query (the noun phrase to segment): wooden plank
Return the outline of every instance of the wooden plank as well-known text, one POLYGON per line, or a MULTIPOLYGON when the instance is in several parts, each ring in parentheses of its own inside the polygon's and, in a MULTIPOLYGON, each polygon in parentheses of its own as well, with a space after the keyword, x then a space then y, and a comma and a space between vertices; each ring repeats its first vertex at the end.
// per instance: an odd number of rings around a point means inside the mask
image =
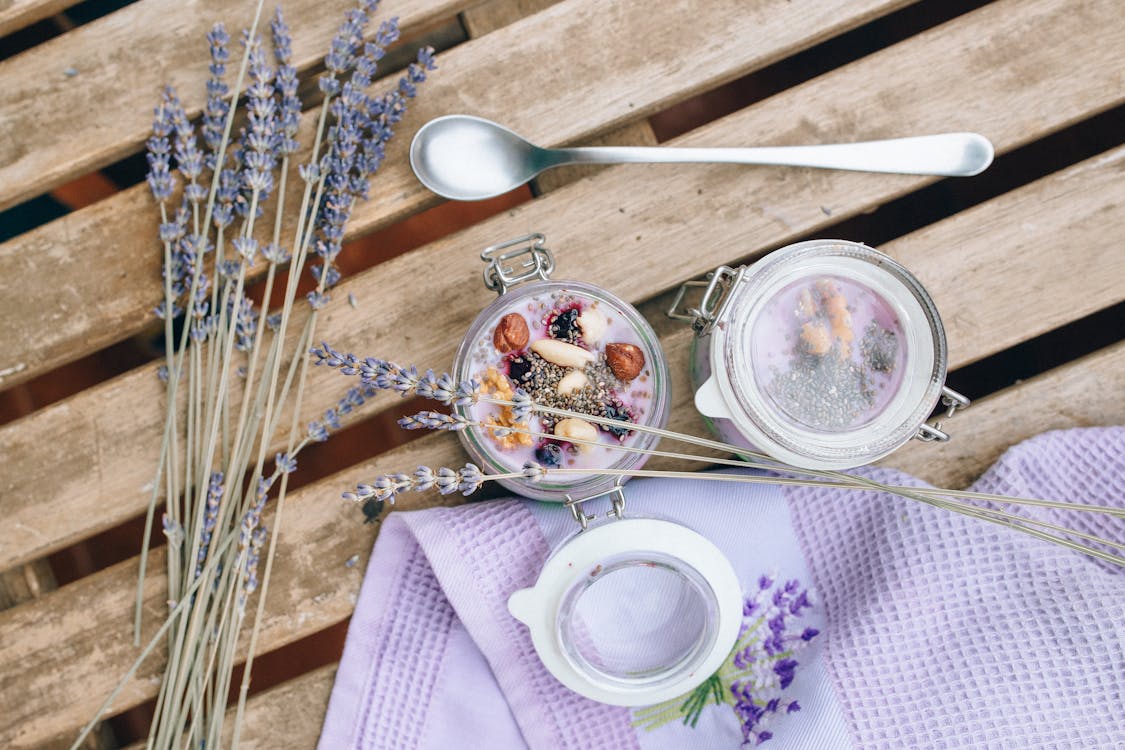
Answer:
MULTIPOLYGON (((319 737, 337 667, 333 664, 298 676, 247 700, 240 740, 240 749, 245 750, 273 750, 280 747, 295 750, 299 748, 315 748, 319 737)), ((232 736, 234 715, 232 710, 224 727, 223 747, 228 747, 232 736)), ((124 750, 144 750, 146 742, 140 741, 127 746, 124 750)))
POLYGON ((539 12, 559 2, 559 0, 490 0, 467 9, 460 14, 469 37, 478 38, 539 12))
MULTIPOLYGON (((0 672, 9 678, 0 687, 0 705, 13 705, 7 728, 0 728, 0 743, 9 748, 56 746, 88 717, 131 663, 136 652, 130 641, 132 586, 137 571, 135 559, 79 581, 46 598, 0 614, 0 672)), ((267 607, 260 644, 265 652, 340 622, 350 615, 375 531, 360 524, 355 507, 337 499, 340 490, 377 472, 394 471, 420 463, 454 465, 465 459, 450 435, 432 435, 297 491, 291 496, 274 573, 279 583, 267 607), (348 569, 343 562, 357 554, 360 562, 348 569)), ((1104 399, 1103 391, 1089 388, 1090 381, 1103 382, 1110 391, 1125 389, 1125 342, 985 399, 959 419, 957 440, 944 446, 912 443, 887 462, 919 474, 942 486, 960 487, 984 470, 1004 448, 1044 430, 1125 422, 1125 402, 1104 399)), ((690 389, 682 387, 689 341, 677 336, 669 353, 675 364, 673 429, 699 430, 697 418, 690 408, 690 389)), ((162 548, 151 553, 146 600, 149 633, 155 629, 164 598, 162 548)), ((123 693, 114 712, 139 703, 155 694, 161 660, 153 658, 123 693)), ((460 501, 459 496, 406 495, 399 504, 402 510, 460 501)))
MULTIPOLYGON (((557 144, 591 137, 640 118, 672 102, 741 75, 910 2, 906 0, 832 0, 798 8, 784 0, 724 0, 707 4, 707 13, 693 12, 691 24, 683 24, 681 6, 631 0, 614 3, 611 13, 600 0, 572 0, 440 55, 440 68, 401 130, 450 112, 468 111, 505 122, 543 144, 557 144), (530 60, 551 60, 551 64, 526 64, 530 60)), ((153 322, 152 309, 160 299, 159 252, 155 242, 156 213, 146 187, 137 185, 114 198, 57 220, 0 246, 0 279, 12 279, 0 301, 0 372, 7 373, 0 385, 9 386, 137 332, 153 322)), ((377 181, 376 198, 359 205, 349 225, 349 236, 357 236, 438 202, 412 177, 405 154, 409 138, 395 141, 377 181)), ((304 144, 315 128, 314 113, 303 118, 304 144)), ((33 159, 46 158, 33 142, 20 141, 33 159)), ((147 98, 131 110, 147 117, 151 109, 147 98)), ((302 188, 300 180, 292 179, 294 195, 302 188)), ((0 165, 0 185, 5 184, 5 167, 0 165)), ((124 109, 117 105, 111 110, 115 119, 124 109)), ((82 141, 67 131, 67 143, 82 141)))
MULTIPOLYGON (((336 671, 338 665, 332 664, 301 675, 250 698, 247 702, 240 739, 240 750, 262 750, 314 748, 319 737, 336 671)), ((223 747, 229 747, 233 732, 234 713, 232 709, 224 726, 223 747)), ((147 744, 142 741, 128 746, 125 750, 143 750, 147 744)))
MULTIPOLYGON (((39 194, 71 178, 101 167, 138 149, 151 129, 152 106, 163 84, 175 85, 191 117, 200 112, 205 99, 208 60, 205 34, 215 22, 223 21, 233 38, 253 20, 255 4, 205 0, 188 4, 141 0, 0 63, 0 130, 21 136, 0 141, 0 210, 39 194), (72 67, 78 75, 65 76, 63 70, 72 67)), ((352 0, 335 0, 331 3, 295 3, 285 8, 293 34, 293 64, 303 71, 321 59, 352 0)), ((458 12, 467 2, 456 0, 390 0, 380 11, 379 19, 398 15, 405 31, 458 12)), ((231 80, 237 75, 238 45, 234 46, 231 80)), ((261 25, 268 37, 268 14, 261 25)), ((273 5, 268 3, 262 14, 273 13, 273 5)))
POLYGON ((0 3, 0 37, 6 35, 63 11, 81 1, 79 0, 7 0, 0 3))
MULTIPOLYGON (((627 125, 600 137, 579 143, 567 144, 574 146, 653 146, 659 145, 649 121, 645 119, 627 125)), ((595 175, 609 167, 594 165, 575 165, 551 169, 541 174, 533 182, 539 194, 547 193, 579 180, 595 175)))
MULTIPOLYGON (((441 368, 451 360, 456 336, 489 300, 478 279, 477 248, 534 229, 545 231, 559 254, 558 277, 587 277, 596 268, 600 283, 635 301, 723 263, 756 254, 818 229, 830 221, 820 207, 831 207, 834 219, 867 209, 926 182, 916 177, 734 168, 664 169, 656 166, 616 168, 374 269, 345 283, 323 317, 323 337, 341 346, 380 354, 441 368), (422 332, 411 298, 418 291, 401 280, 426 280, 427 292, 443 300, 422 332), (349 292, 384 305, 377 316, 357 317, 344 300, 349 292)), ((1080 83, 1105 68, 1084 55, 1091 44, 1051 29, 1075 31, 1069 5, 1061 0, 998 3, 708 126, 678 142, 688 144, 754 142, 756 133, 777 133, 784 143, 815 139, 814 126, 837 138, 891 134, 894 122, 902 122, 900 133, 981 127, 1005 150, 1074 118, 1082 100, 1105 101, 1106 89, 1080 83), (1024 54, 1005 57, 1006 63, 980 68, 980 53, 1027 37, 1037 30, 1043 32, 1024 54), (1053 95, 1057 80, 1041 75, 1039 85, 1010 86, 1024 65, 1035 71, 1051 65, 1073 85, 1053 95), (792 112, 803 112, 803 120, 793 123, 792 112)), ((974 227, 965 225, 966 240, 979 250, 922 244, 903 260, 930 269, 921 274, 946 312, 955 357, 965 362, 1048 329, 1070 314, 1075 304, 1108 306, 1119 299, 1122 282, 1108 298, 1102 281, 1120 273, 1121 258, 1103 238, 1125 223, 1123 186, 1116 176, 1123 154, 1117 150, 1060 174, 1087 172, 1040 217, 1035 197, 1028 201, 1040 231, 1017 232, 1005 223, 973 238, 974 227), (947 259, 951 270, 995 246, 1040 259, 1042 304, 1021 313, 1025 328, 991 340, 982 326, 976 352, 961 348, 961 329, 969 336, 976 319, 951 291, 961 284, 935 257, 947 259), (1077 249, 1073 256, 1060 255, 1060 248, 1077 249)), ((163 395, 150 365, 0 429, 0 453, 8 458, 0 473, 0 569, 35 558, 142 512, 156 459, 163 395)), ((339 385, 317 370, 311 375, 307 413, 320 413, 337 398, 339 385)), ((983 273, 979 281, 996 283, 983 302, 1026 294, 1000 273, 983 273)), ((989 320, 998 325, 1024 302, 1010 302, 989 320)), ((1023 189, 1051 193, 1059 174, 1023 189)), ((1123 35, 1120 24, 1106 24, 1101 27, 1123 35)))

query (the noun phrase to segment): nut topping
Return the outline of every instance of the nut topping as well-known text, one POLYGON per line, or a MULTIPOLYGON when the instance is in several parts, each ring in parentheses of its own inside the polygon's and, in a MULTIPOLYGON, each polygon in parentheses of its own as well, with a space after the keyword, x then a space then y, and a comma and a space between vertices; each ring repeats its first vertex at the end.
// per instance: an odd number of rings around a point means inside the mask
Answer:
POLYGON ((568 395, 579 391, 587 385, 588 379, 584 372, 580 370, 570 370, 559 382, 557 386, 557 392, 561 395, 568 395))
POLYGON ((547 361, 564 367, 581 368, 595 359, 594 354, 573 344, 554 339, 540 339, 531 344, 531 350, 547 361))
POLYGON ((518 313, 510 313, 501 318, 494 332, 493 339, 494 346, 501 352, 506 353, 522 349, 527 345, 530 335, 529 328, 523 316, 518 313))
POLYGON ((588 344, 593 345, 599 343, 604 335, 608 325, 606 318, 601 312, 594 308, 590 307, 583 311, 576 321, 584 340, 588 344))
POLYGON ((609 368, 618 379, 624 382, 628 382, 636 378, 644 368, 645 358, 641 349, 633 344, 623 343, 610 343, 605 346, 606 360, 609 368))
MULTIPOLYGON (((559 439, 568 441, 574 439, 595 442, 598 438, 598 431, 596 427, 587 421, 576 418, 568 418, 560 420, 555 426, 554 435, 559 439)), ((583 444, 577 444, 576 446, 580 451, 591 447, 583 444)))

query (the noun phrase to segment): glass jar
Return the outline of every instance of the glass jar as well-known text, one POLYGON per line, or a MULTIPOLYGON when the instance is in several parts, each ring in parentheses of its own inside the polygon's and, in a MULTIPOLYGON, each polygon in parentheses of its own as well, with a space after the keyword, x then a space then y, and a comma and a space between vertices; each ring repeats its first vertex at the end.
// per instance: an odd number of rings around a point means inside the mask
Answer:
MULTIPOLYGON (((550 280, 555 262, 542 234, 533 234, 488 247, 480 256, 488 263, 484 273, 484 284, 500 296, 474 320, 456 355, 453 375, 457 382, 472 378, 482 383, 482 392, 496 399, 510 400, 515 388, 522 388, 539 404, 661 428, 667 423, 670 395, 667 364, 656 333, 633 306, 600 287, 583 282, 550 280)), ((630 470, 643 466, 646 456, 616 446, 652 449, 659 440, 654 434, 596 425, 586 420, 534 413, 525 427, 537 436, 502 430, 513 425, 512 409, 483 401, 457 409, 464 417, 499 428, 470 427, 457 433, 469 455, 487 473, 518 473, 528 459, 548 468, 630 470), (597 442, 593 445, 567 441, 566 437, 597 442)), ((536 482, 522 477, 497 480, 509 490, 530 498, 556 501, 602 493, 614 486, 615 476, 579 473, 544 477, 536 482)))
POLYGON ((586 513, 597 496, 567 502, 580 528, 556 548, 543 567, 534 586, 514 592, 507 603, 512 615, 528 626, 534 648, 547 669, 565 686, 588 698, 615 706, 650 706, 688 693, 716 672, 737 642, 742 621, 741 586, 733 567, 717 546, 696 532, 680 524, 657 518, 625 517, 625 494, 619 484, 607 493, 613 506, 606 514, 586 513))
POLYGON ((691 322, 696 333, 691 360, 696 407, 723 442, 765 454, 788 465, 810 469, 845 469, 871 463, 912 440, 949 440, 939 424, 926 423, 941 398, 948 416, 969 405, 968 399, 945 386, 948 361, 944 329, 933 301, 917 279, 890 257, 864 245, 842 240, 811 240, 774 251, 756 263, 736 269, 721 266, 704 281, 684 284, 668 315, 691 322), (681 311, 687 289, 705 287, 699 307, 681 311))

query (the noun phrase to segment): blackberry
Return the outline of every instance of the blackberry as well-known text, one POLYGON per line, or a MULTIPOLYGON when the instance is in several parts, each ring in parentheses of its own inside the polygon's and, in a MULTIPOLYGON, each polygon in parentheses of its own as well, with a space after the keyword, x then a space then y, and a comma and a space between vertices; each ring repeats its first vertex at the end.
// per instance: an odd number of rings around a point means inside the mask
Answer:
POLYGON ((580 332, 577 322, 579 315, 579 310, 576 308, 571 308, 557 314, 549 325, 549 333, 552 338, 573 342, 579 338, 580 332))
MULTIPOLYGON (((632 414, 624 405, 619 402, 615 402, 606 405, 604 415, 606 418, 630 422, 634 422, 635 420, 632 414)), ((618 426, 606 425, 599 425, 600 429, 620 439, 622 439, 632 433, 632 430, 618 426)))
POLYGON ((371 498, 366 501, 362 507, 362 511, 365 517, 365 524, 373 523, 378 520, 384 509, 385 501, 375 498, 371 498))
POLYGON ((557 443, 551 442, 545 442, 536 449, 534 454, 537 461, 543 466, 547 468, 557 468, 562 465, 563 457, 563 450, 557 443))
POLYGON ((519 356, 513 356, 508 361, 508 375, 515 383, 520 384, 524 383, 527 379, 531 371, 531 362, 527 357, 519 356))

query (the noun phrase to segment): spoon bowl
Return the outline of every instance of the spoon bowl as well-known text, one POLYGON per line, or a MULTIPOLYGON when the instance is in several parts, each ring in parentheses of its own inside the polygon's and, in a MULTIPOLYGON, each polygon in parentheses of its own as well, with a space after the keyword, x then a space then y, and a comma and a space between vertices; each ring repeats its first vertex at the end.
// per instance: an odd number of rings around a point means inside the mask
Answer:
POLYGON ((430 190, 446 198, 465 201, 481 200, 501 195, 529 181, 545 169, 572 163, 727 163, 798 166, 875 172, 948 176, 971 176, 979 173, 990 165, 995 150, 986 137, 973 133, 950 133, 847 144, 741 148, 613 147, 547 149, 534 145, 509 129, 491 121, 468 115, 449 115, 429 121, 416 133, 410 148, 410 163, 418 179, 430 190))

